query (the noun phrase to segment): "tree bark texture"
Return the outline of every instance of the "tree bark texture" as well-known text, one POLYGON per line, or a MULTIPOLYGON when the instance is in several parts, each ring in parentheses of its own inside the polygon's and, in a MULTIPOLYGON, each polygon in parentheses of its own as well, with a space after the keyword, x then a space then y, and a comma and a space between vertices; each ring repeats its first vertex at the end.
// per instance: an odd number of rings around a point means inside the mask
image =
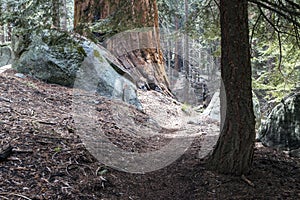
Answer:
POLYGON ((184 63, 185 75, 188 80, 190 77, 190 72, 189 61, 190 63, 189 54, 189 45, 188 28, 188 23, 189 11, 188 0, 185 0, 185 25, 186 23, 184 38, 184 63))
MULTIPOLYGON (((0 42, 3 43, 4 43, 4 25, 2 21, 0 21, 0 42)), ((0 6, 1 4, 0 9, 0 17, 2 17, 2 1, 0 0, 0 6)))
POLYGON ((67 19, 68 17, 67 14, 68 16, 67 11, 67 4, 66 0, 61 0, 61 5, 62 3, 61 8, 61 27, 63 30, 67 30, 67 19))
MULTIPOLYGON (((105 40, 104 44, 108 50, 114 54, 124 66, 129 74, 136 80, 138 87, 145 87, 149 89, 157 89, 169 92, 169 82, 166 74, 164 65, 163 54, 160 48, 158 18, 158 11, 156 3, 156 0, 102 0, 98 1, 94 0, 75 0, 74 28, 85 22, 94 22, 103 19, 108 19, 113 30, 114 36, 111 36, 105 40)), ((101 32, 98 34, 106 34, 101 32)))
POLYGON ((60 28, 60 1, 58 0, 52 0, 52 23, 55 27, 60 28))
POLYGON ((227 116, 220 121, 224 121, 224 125, 221 131, 220 137, 212 154, 208 160, 208 164, 210 168, 221 173, 240 175, 245 174, 249 172, 252 164, 255 138, 255 119, 253 111, 252 95, 251 76, 250 51, 248 21, 247 0, 220 0, 221 24, 221 46, 222 50, 221 61, 221 73, 224 84, 226 96, 221 95, 221 116, 227 116))
MULTIPOLYGON (((180 60, 179 56, 180 54, 180 45, 178 39, 178 37, 176 37, 175 40, 175 46, 174 53, 175 51, 174 60, 174 69, 179 72, 181 71, 180 60)), ((179 20, 177 15, 174 16, 175 26, 175 31, 178 32, 179 28, 179 20)))

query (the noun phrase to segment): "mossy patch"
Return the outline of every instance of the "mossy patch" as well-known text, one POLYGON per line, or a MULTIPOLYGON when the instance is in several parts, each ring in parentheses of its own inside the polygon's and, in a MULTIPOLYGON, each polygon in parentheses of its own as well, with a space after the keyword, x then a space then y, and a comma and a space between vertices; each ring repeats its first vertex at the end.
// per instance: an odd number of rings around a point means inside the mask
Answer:
POLYGON ((104 59, 97 50, 94 50, 93 54, 94 52, 94 57, 98 58, 98 59, 101 63, 105 61, 104 59))

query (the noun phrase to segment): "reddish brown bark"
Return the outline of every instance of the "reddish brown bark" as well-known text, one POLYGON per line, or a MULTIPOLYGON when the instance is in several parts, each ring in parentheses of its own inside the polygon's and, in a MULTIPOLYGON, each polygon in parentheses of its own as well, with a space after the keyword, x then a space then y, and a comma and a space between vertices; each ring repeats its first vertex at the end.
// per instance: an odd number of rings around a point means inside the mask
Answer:
MULTIPOLYGON (((80 24, 84 22, 93 22, 100 19, 105 19, 109 18, 115 37, 109 36, 104 43, 108 49, 117 57, 132 76, 140 87, 145 86, 149 89, 161 89, 165 91, 169 91, 169 83, 165 71, 162 51, 160 49, 158 22, 158 11, 156 3, 156 0, 102 0, 98 1, 92 0, 87 0, 83 1, 79 0, 75 0, 75 9, 74 24, 75 28, 80 26, 80 24), (144 28, 138 30, 136 28, 144 28)), ((106 34, 101 32, 98 34, 106 34)))
POLYGON ((252 95, 251 76, 249 33, 248 23, 247 0, 220 0, 221 24, 221 45, 222 49, 221 64, 221 73, 225 88, 226 96, 221 95, 221 121, 224 121, 224 126, 214 151, 208 162, 209 167, 222 173, 241 175, 249 172, 252 164, 255 138, 255 119, 253 111, 252 95))

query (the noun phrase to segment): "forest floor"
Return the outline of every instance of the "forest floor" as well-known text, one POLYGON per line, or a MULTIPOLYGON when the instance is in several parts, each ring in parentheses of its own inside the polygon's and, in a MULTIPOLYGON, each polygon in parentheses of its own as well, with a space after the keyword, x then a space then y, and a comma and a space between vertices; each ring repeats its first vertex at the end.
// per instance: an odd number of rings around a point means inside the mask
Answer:
POLYGON ((144 108, 143 113, 119 101, 115 101, 97 96, 92 99, 82 99, 74 104, 74 94, 82 94, 78 91, 56 85, 44 83, 29 77, 16 76, 16 72, 10 69, 0 74, 0 153, 7 149, 7 155, 0 159, 0 199, 83 199, 158 200, 231 199, 300 199, 300 160, 256 143, 253 167, 251 173, 242 178, 226 175, 221 175, 207 169, 203 157, 209 153, 217 139, 218 123, 206 117, 195 113, 174 100, 154 91, 143 92, 139 91, 140 100, 144 108), (118 151, 112 148, 108 150, 109 156, 101 157, 101 145, 107 146, 100 141, 108 137, 108 143, 125 152, 131 152, 138 156, 148 152, 154 152, 134 166, 130 166, 130 157, 122 157, 120 162, 114 162, 113 158, 118 151), (183 155, 170 153, 166 155, 157 153, 161 149, 166 146, 177 153, 182 150, 180 143, 184 146, 183 155), (170 158, 169 166, 163 163, 170 158), (139 172, 135 173, 123 172, 125 170, 139 172))

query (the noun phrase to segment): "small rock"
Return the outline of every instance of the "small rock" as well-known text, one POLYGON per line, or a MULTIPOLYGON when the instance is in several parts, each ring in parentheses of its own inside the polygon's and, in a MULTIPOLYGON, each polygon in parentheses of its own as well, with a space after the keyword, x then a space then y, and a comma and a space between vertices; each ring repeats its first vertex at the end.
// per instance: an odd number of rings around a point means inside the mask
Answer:
POLYGON ((263 144, 270 147, 279 148, 280 150, 284 150, 299 149, 300 147, 300 92, 293 95, 288 95, 288 97, 283 99, 282 102, 277 105, 272 111, 263 125, 259 134, 259 137, 263 144))
POLYGON ((26 78, 26 76, 24 74, 20 73, 16 73, 15 76, 19 78, 26 78))
POLYGON ((289 154, 291 157, 300 158, 300 147, 299 149, 291 150, 289 153, 289 154))

